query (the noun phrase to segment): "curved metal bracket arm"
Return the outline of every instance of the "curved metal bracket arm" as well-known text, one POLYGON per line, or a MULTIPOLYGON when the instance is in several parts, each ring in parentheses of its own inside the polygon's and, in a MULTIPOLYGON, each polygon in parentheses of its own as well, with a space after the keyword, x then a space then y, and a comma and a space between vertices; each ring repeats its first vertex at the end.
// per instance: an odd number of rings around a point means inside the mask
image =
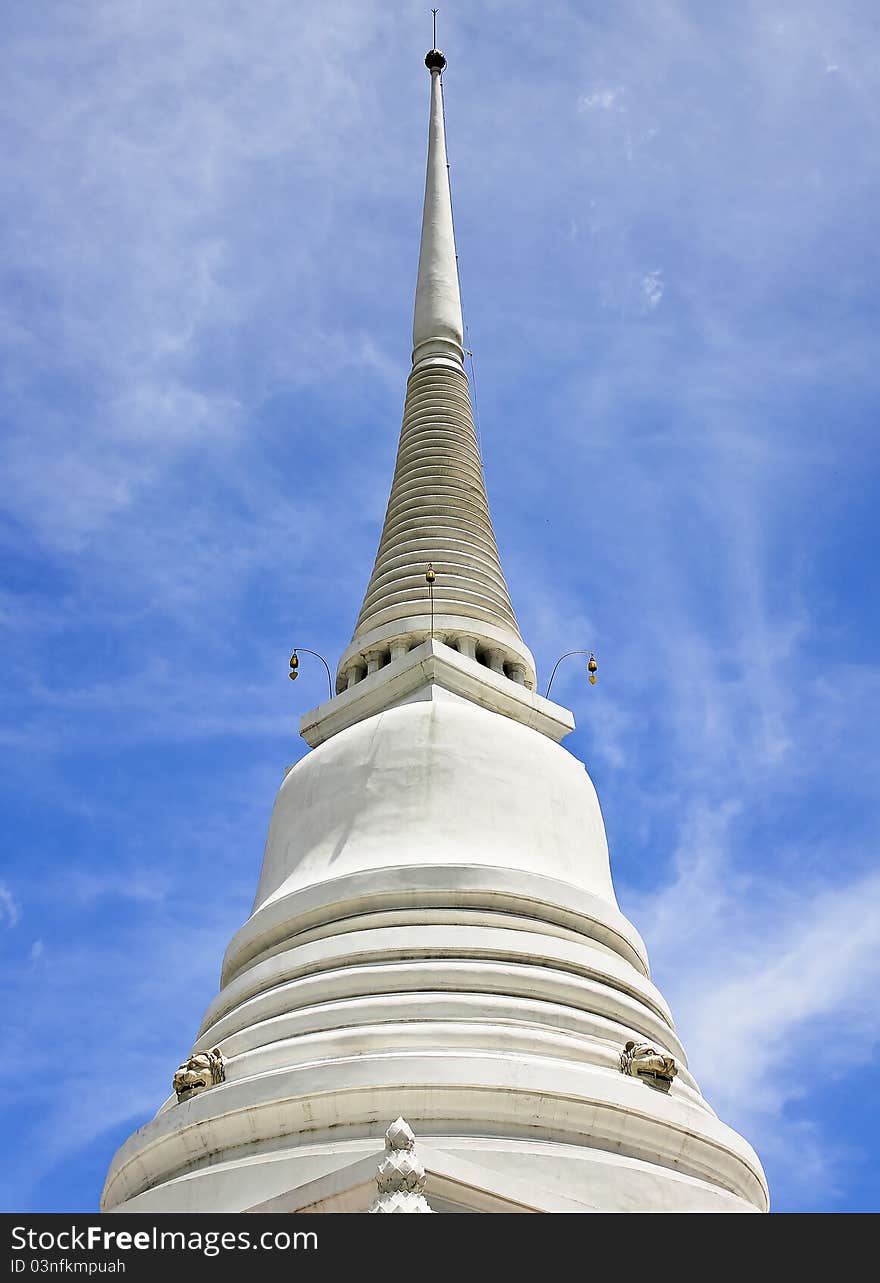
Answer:
POLYGON ((558 667, 563 660, 573 655, 592 656, 593 652, 589 652, 585 650, 573 650, 562 655, 556 662, 553 667, 545 694, 545 698, 549 697, 550 690, 558 667))
POLYGON ((332 676, 329 666, 325 658, 319 653, 307 648, 299 647, 294 647, 292 655, 296 656, 298 652, 307 653, 319 659, 323 664, 327 673, 329 698, 333 699, 332 676))

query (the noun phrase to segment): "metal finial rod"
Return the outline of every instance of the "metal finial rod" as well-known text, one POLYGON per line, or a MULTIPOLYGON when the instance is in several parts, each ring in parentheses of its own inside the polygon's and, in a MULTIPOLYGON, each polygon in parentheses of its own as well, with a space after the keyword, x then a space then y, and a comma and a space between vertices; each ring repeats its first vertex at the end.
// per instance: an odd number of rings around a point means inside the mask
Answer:
POLYGON ((433 45, 426 55, 425 60, 425 64, 433 75, 433 72, 442 73, 446 66, 446 59, 440 50, 437 49, 437 9, 432 9, 433 21, 433 45))

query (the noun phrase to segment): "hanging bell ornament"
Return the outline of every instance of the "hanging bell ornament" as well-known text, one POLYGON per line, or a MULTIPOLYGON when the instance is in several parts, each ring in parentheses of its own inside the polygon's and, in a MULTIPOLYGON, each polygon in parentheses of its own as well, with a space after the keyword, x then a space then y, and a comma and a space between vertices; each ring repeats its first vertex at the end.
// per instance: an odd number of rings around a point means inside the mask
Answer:
POLYGON ((598 666, 595 657, 591 651, 587 667, 588 669, 588 679, 591 685, 595 685, 597 681, 596 672, 597 674, 598 666))
POLYGON ((433 585, 436 579, 436 575, 432 565, 429 563, 427 568, 425 577, 428 584, 433 585))
POLYGON ((291 680, 297 680, 299 663, 297 652, 295 650, 290 659, 290 671, 289 676, 291 680))

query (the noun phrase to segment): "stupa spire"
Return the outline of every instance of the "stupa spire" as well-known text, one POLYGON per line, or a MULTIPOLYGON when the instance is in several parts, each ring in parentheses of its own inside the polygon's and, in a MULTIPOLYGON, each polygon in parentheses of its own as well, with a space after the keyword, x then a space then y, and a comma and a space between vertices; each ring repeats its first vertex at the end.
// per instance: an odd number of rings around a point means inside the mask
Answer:
POLYGON ((463 358, 463 326, 454 235, 443 107, 442 73, 447 61, 439 50, 431 49, 424 60, 431 74, 431 94, 427 164, 419 263, 413 323, 413 363, 436 356, 447 356, 461 362, 463 358))
POLYGON ((466 657, 529 690, 535 690, 535 662, 521 638, 503 574, 488 505, 463 358, 463 328, 447 158, 441 76, 447 58, 433 47, 424 58, 431 78, 428 150, 419 262, 414 311, 412 369, 409 377, 397 461, 379 548, 351 644, 340 659, 336 691, 342 692, 429 638, 450 645, 466 657), (429 595, 426 571, 430 564, 435 575, 429 595))

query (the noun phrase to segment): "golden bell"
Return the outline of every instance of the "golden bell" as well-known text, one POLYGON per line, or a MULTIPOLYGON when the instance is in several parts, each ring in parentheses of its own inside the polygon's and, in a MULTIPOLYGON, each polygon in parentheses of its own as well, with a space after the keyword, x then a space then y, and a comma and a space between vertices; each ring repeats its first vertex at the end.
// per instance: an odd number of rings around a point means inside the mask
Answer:
POLYGON ((289 676, 291 680, 296 680, 298 673, 299 659, 295 650, 290 659, 290 671, 289 676))
POLYGON ((598 668, 594 655, 591 652, 587 666, 588 670, 588 679, 591 684, 595 685, 597 681, 596 675, 598 668))
POLYGON ((429 563, 425 576, 427 584, 431 585, 435 582, 436 576, 432 564, 429 563))

